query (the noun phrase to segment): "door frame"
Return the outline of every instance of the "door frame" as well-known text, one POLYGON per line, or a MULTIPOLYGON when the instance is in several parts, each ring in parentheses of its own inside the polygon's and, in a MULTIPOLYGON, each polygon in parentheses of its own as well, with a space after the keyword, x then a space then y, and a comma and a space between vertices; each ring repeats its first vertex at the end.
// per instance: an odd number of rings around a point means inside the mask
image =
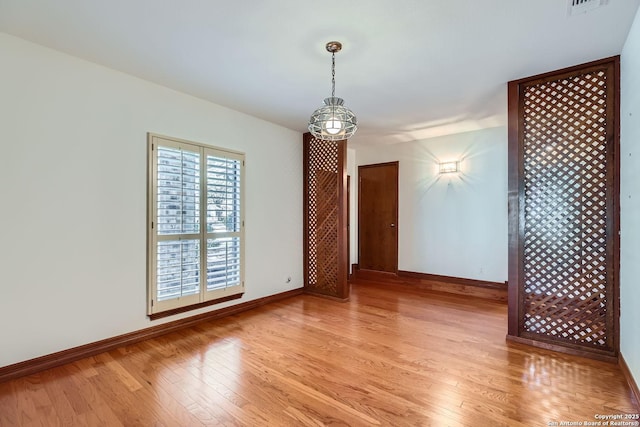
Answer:
POLYGON ((358 266, 361 267, 360 261, 361 255, 361 241, 360 230, 362 210, 361 205, 361 180, 360 173, 361 169, 388 166, 394 166, 396 179, 394 221, 396 231, 395 236, 395 247, 394 272, 388 272, 372 270, 380 274, 388 274, 397 275, 398 271, 399 245, 399 226, 398 222, 399 200, 399 161, 391 161, 393 162, 388 162, 364 165, 358 165, 358 202, 357 223, 358 227, 357 232, 357 244, 358 266))

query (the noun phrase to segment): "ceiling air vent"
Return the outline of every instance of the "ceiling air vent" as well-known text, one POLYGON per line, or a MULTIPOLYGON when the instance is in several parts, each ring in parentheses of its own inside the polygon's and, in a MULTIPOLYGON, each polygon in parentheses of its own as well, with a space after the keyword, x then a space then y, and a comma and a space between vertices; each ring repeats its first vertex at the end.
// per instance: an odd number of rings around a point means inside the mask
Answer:
POLYGON ((573 16, 586 13, 593 10, 603 6, 608 3, 608 0, 568 0, 568 15, 573 16))

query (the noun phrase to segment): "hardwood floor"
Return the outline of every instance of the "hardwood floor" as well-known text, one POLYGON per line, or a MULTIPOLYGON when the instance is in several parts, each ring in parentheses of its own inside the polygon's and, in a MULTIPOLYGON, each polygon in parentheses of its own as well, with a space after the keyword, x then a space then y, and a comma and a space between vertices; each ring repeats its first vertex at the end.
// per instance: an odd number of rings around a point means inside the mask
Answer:
POLYGON ((594 416, 638 412, 618 365, 564 355, 506 342, 507 308, 504 303, 413 289, 402 285, 385 286, 371 283, 353 285, 351 301, 346 303, 305 295, 295 297, 241 314, 209 322, 26 377, 0 384, 0 426, 60 425, 167 426, 229 425, 264 426, 380 425, 387 426, 546 426, 552 423, 598 421, 594 416))

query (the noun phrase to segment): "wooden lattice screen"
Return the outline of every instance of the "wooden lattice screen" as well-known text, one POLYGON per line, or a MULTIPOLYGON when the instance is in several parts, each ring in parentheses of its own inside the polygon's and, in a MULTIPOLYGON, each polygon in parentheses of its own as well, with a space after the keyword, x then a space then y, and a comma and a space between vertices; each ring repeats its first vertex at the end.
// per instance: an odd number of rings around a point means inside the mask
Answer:
POLYGON ((304 199, 305 291, 346 300, 349 296, 349 287, 347 281, 347 264, 346 260, 347 236, 346 171, 346 141, 322 141, 307 133, 304 137, 304 199))
POLYGON ((619 198, 618 171, 618 57, 510 83, 510 264, 509 268, 510 302, 509 334, 520 338, 562 347, 576 353, 595 356, 616 356, 618 344, 618 202, 619 198))

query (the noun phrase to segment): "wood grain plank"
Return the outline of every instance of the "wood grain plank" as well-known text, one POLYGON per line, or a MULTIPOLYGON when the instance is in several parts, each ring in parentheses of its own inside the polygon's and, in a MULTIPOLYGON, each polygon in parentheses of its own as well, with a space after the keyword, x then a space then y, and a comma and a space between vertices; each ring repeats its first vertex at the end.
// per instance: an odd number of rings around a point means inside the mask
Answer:
POLYGON ((0 425, 119 425, 314 426, 342 425, 365 426, 488 426, 531 427, 554 421, 591 421, 596 413, 637 413, 632 395, 619 365, 555 352, 506 341, 508 312, 505 303, 480 298, 425 290, 411 285, 354 281, 350 301, 343 303, 304 294, 215 320, 204 321, 146 341, 137 342, 39 373, 0 384, 0 425))

